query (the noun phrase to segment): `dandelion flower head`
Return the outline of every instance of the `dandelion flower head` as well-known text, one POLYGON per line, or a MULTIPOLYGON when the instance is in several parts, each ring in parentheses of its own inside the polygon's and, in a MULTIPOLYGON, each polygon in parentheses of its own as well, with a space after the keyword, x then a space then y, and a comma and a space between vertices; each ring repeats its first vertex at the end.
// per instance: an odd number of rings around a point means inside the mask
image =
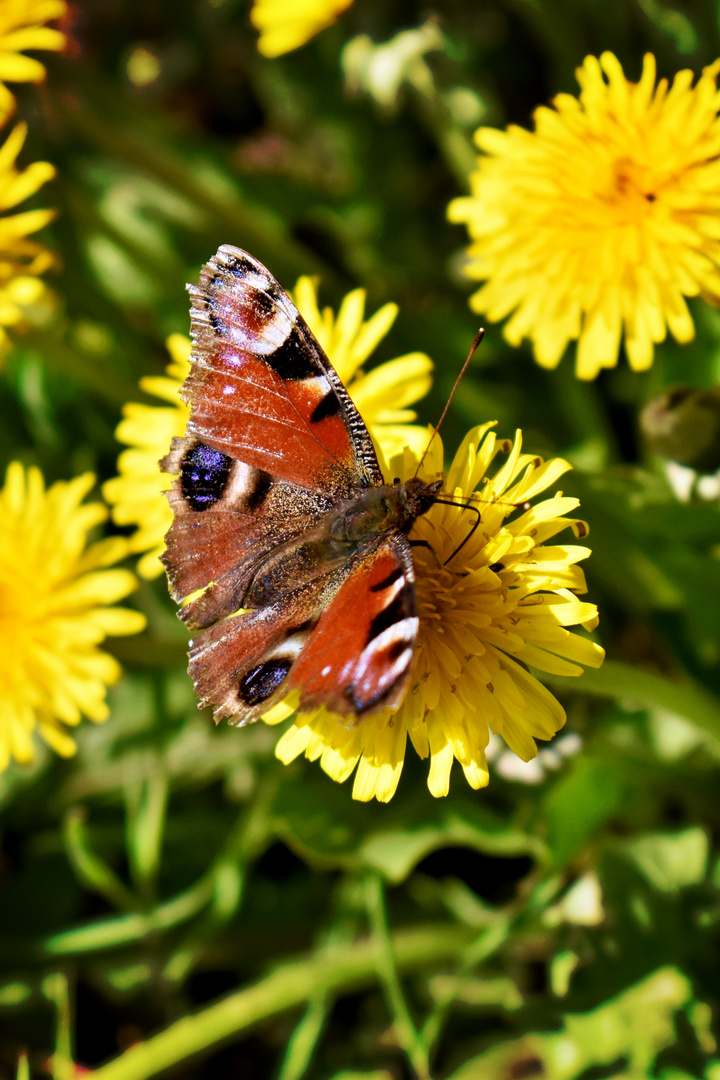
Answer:
MULTIPOLYGON (((316 282, 304 276, 298 281, 294 296, 296 304, 323 347, 362 414, 382 452, 390 456, 406 445, 422 447, 426 439, 425 429, 411 423, 417 414, 406 407, 426 394, 430 386, 432 363, 424 353, 413 353, 386 362, 365 373, 360 369, 390 329, 398 311, 396 304, 386 304, 365 321, 365 290, 357 289, 345 296, 336 316, 331 308, 318 309, 316 282)), ((158 463, 166 454, 172 438, 184 435, 189 412, 179 393, 188 372, 191 344, 189 338, 175 333, 166 342, 172 358, 165 376, 143 378, 140 385, 147 393, 168 403, 164 406, 127 403, 115 437, 129 447, 118 458, 118 475, 104 484, 103 495, 113 507, 113 520, 119 525, 135 525, 130 541, 132 552, 142 554, 137 572, 149 579, 164 572, 159 558, 165 548, 164 538, 172 522, 172 512, 163 492, 171 486, 171 478, 159 473, 158 463)))
POLYGON ((6 768, 11 758, 26 764, 34 758, 33 734, 36 729, 57 754, 69 757, 76 747, 65 727, 77 725, 83 715, 97 722, 107 718, 106 690, 121 674, 117 661, 99 647, 108 635, 128 635, 144 629, 143 615, 114 605, 132 591, 137 581, 132 573, 113 565, 128 552, 126 542, 118 537, 88 543, 88 533, 108 516, 102 503, 82 503, 95 480, 91 473, 46 488, 40 471, 14 462, 8 468, 4 487, 0 492, 0 641, 0 768, 6 768))
POLYGON ((351 6, 353 0, 254 0, 250 15, 252 24, 259 32, 258 51, 270 59, 299 48, 320 32, 333 24, 342 12, 351 6))
MULTIPOLYGON (((566 629, 577 624, 591 630, 598 620, 595 606, 576 598, 587 589, 579 562, 590 554, 587 546, 549 542, 568 527, 580 538, 588 533, 585 523, 568 517, 579 501, 558 493, 525 510, 523 505, 556 482, 570 466, 562 459, 543 460, 521 452, 521 434, 512 442, 497 440, 488 423, 469 432, 446 477, 445 492, 457 505, 435 504, 414 526, 410 539, 425 541, 432 549, 414 546, 419 632, 409 691, 399 709, 368 716, 358 725, 323 710, 298 716, 279 741, 276 754, 286 764, 302 753, 314 760, 336 781, 345 781, 355 769, 354 799, 388 801, 396 791, 409 738, 420 758, 430 757, 428 787, 435 797, 448 793, 452 763, 457 758, 471 787, 486 786, 489 778, 485 752, 491 729, 525 762, 537 754, 536 739, 550 739, 566 720, 562 706, 527 667, 559 675, 580 675, 583 664, 595 667, 603 661, 603 650, 588 638, 566 629), (489 479, 487 472, 500 452, 509 454, 489 479), (476 505, 482 521, 464 543, 477 516, 466 505, 476 505)), ((408 448, 391 462, 387 475, 408 478, 416 473, 419 457, 408 448)), ((429 481, 442 473, 442 445, 437 436, 419 474, 429 481)), ((276 707, 263 719, 272 724, 287 718, 294 709, 290 699, 276 707)))
POLYGON ((49 223, 55 215, 53 210, 35 209, 13 214, 6 213, 37 192, 41 186, 55 175, 55 168, 47 162, 35 162, 22 169, 16 168, 16 160, 23 146, 27 132, 27 124, 18 123, 0 148, 0 225, 0 355, 10 344, 5 328, 18 325, 23 321, 28 308, 41 302, 47 291, 39 276, 53 264, 53 257, 47 248, 29 237, 49 223))
POLYGON ((513 346, 529 337, 538 364, 554 369, 570 341, 577 341, 576 372, 580 378, 593 379, 601 369, 616 366, 622 338, 631 368, 642 372, 652 365, 655 344, 664 340, 668 328, 679 343, 691 341, 695 329, 685 298, 699 295, 720 303, 720 94, 716 86, 720 60, 705 69, 695 85, 689 69, 656 83, 655 57, 646 54, 638 83, 629 82, 614 54, 605 51, 599 59, 589 55, 577 73, 581 95, 558 94, 550 106, 536 109, 534 132, 512 125, 505 132, 483 127, 475 135, 482 154, 471 180, 471 196, 455 199, 448 208, 451 221, 466 223, 471 239, 467 275, 484 283, 471 299, 473 309, 495 321, 509 317, 503 334, 513 346))
POLYGON ((67 13, 67 4, 62 0, 4 0, 0 7, 0 124, 4 123, 15 107, 15 99, 4 83, 9 82, 42 82, 46 74, 44 66, 36 59, 23 55, 28 50, 61 51, 66 45, 65 35, 56 29, 46 26, 47 22, 61 18, 67 13))

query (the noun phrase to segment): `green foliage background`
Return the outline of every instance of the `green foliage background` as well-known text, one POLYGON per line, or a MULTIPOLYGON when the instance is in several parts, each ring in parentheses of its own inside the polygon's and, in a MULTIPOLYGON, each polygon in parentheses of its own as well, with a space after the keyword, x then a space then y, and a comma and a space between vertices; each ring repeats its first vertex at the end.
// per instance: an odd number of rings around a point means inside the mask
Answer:
MULTIPOLYGON (((526 349, 512 350, 492 325, 455 400, 444 435, 451 448, 470 425, 496 417, 503 435, 522 425, 528 449, 574 461, 565 492, 580 495, 594 553, 587 567, 591 601, 599 603, 608 664, 578 681, 549 679, 584 747, 534 786, 493 776, 489 790, 473 793, 456 772, 448 799, 433 801, 425 787, 426 765, 408 758, 398 794, 390 805, 360 805, 307 761, 285 768, 272 757, 277 730, 217 728, 197 711, 184 667, 185 636, 161 581, 143 585, 135 601, 149 616, 149 632, 113 646, 126 669, 106 725, 81 729, 77 758, 64 762, 43 751, 33 769, 13 767, 0 778, 2 849, 0 871, 0 1076, 15 1077, 19 1050, 27 1048, 31 1073, 72 1076, 71 1057, 106 1080, 135 1080, 174 1066, 174 1076, 341 1080, 654 1077, 718 1079, 720 1061, 713 1035, 719 996, 720 574, 717 503, 678 503, 636 434, 639 408, 674 381, 714 387, 720 373, 720 315, 698 301, 694 343, 661 345, 649 374, 633 375, 623 363, 588 386, 575 380, 569 355, 555 373, 539 370, 526 349)), ((60 209, 47 241, 63 259, 52 285, 61 300, 54 323, 19 339, 0 380, 1 456, 39 463, 50 481, 90 468, 109 478, 119 449, 113 434, 123 402, 140 399, 137 379, 165 368, 165 335, 189 329, 185 287, 221 242, 239 244, 260 257, 287 287, 302 273, 321 274, 323 301, 334 304, 358 283, 367 289, 370 311, 391 298, 402 310, 377 359, 423 348, 437 363, 434 391, 421 405, 422 421, 435 421, 476 328, 459 268, 466 236, 444 219, 448 200, 466 189, 474 126, 529 122, 531 110, 558 91, 576 92, 574 71, 586 54, 612 49, 635 79, 645 50, 656 54, 661 75, 711 62, 720 52, 719 12, 707 0, 448 0, 435 6, 445 46, 426 57, 433 81, 425 90, 404 85, 391 108, 344 89, 341 48, 358 33, 382 42, 419 25, 431 10, 411 0, 362 0, 304 49, 275 61, 261 59, 241 0, 81 0, 72 7, 72 49, 48 60, 48 84, 20 89, 20 114, 31 126, 23 161, 52 160, 59 176, 35 201, 60 209), (140 91, 127 78, 127 60, 137 46, 147 46, 162 63, 159 80, 140 91)))

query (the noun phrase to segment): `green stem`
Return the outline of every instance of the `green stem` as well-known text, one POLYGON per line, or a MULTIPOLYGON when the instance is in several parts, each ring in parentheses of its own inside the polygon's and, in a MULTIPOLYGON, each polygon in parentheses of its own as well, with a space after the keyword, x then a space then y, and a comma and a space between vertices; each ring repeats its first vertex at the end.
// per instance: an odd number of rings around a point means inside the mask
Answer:
POLYGON ((162 758, 158 757, 152 775, 146 780, 134 781, 126 785, 125 795, 126 805, 126 845, 131 875, 137 892, 142 898, 145 906, 149 907, 156 903, 156 881, 159 870, 168 796, 168 781, 162 763, 162 758))
POLYGON ((378 943, 378 974, 383 985, 389 1007, 394 1020, 394 1028, 398 1042, 405 1052, 420 1080, 430 1080, 428 1055, 416 1029, 402 991, 388 925, 384 899, 383 883, 379 875, 371 875, 366 881, 366 900, 369 919, 375 937, 378 943))
POLYGON ((542 45, 547 55, 554 63, 556 70, 553 74, 554 90, 571 89, 573 84, 563 86, 562 82, 570 76, 577 66, 583 54, 578 52, 578 42, 583 39, 584 33, 581 23, 580 5, 570 0, 516 0, 508 0, 508 5, 526 24, 532 33, 542 45))
POLYGON ((51 1070, 54 1080, 69 1080, 74 1074, 72 1050, 72 1022, 68 979, 63 972, 55 972, 45 977, 42 986, 43 992, 56 1008, 56 1024, 55 1049, 51 1061, 51 1070))
POLYGON ((289 1041, 279 1080, 301 1080, 307 1070, 327 1017, 328 1003, 325 995, 318 995, 309 1002, 307 1009, 292 1035, 289 1041))
POLYGON ((438 1003, 423 1027, 421 1037, 428 1056, 438 1040, 445 1020, 457 996, 457 990, 463 979, 470 975, 473 969, 495 952, 504 944, 510 934, 511 924, 507 917, 501 916, 498 920, 480 934, 465 951, 457 971, 453 990, 438 1003))
POLYGON ((58 956, 116 947, 144 939, 151 934, 167 930, 190 919, 209 903, 213 896, 214 884, 210 877, 204 877, 187 891, 158 906, 147 914, 133 914, 109 918, 58 933, 43 941, 41 947, 45 952, 58 956))
MULTIPOLYGON (((373 984, 382 961, 383 943, 376 936, 323 952, 319 955, 287 963, 257 983, 211 1005, 192 1016, 184 1017, 156 1035, 131 1047, 121 1055, 94 1072, 94 1080, 145 1080, 197 1054, 210 1051, 228 1040, 239 1037, 252 1025, 290 1009, 299 1007, 316 996, 349 992, 373 984)), ((397 972, 405 972, 450 959, 456 959, 473 935, 464 926, 430 925, 397 932, 389 939, 397 972)))
POLYGON ((217 897, 217 889, 222 886, 228 862, 242 864, 248 858, 262 849, 266 836, 267 811, 276 791, 277 777, 272 777, 260 787, 250 808, 242 812, 228 838, 223 850, 203 877, 186 891, 146 912, 131 913, 117 917, 106 918, 55 934, 41 943, 41 950, 54 955, 64 955, 117 947, 144 939, 150 935, 168 930, 190 920, 217 897))

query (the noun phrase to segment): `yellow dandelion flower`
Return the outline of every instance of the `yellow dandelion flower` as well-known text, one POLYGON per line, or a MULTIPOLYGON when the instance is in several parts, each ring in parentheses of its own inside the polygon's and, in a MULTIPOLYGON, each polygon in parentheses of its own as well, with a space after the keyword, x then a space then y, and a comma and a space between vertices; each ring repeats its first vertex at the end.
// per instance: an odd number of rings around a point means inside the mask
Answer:
POLYGON ((67 11, 67 4, 62 0, 4 0, 0 6, 0 124, 4 123, 15 107, 15 98, 3 83, 8 82, 42 82, 46 74, 44 66, 36 59, 22 55, 27 50, 60 51, 65 47, 66 39, 64 34, 43 24, 63 17, 67 11))
MULTIPOLYGON (((389 330, 398 312, 396 304, 386 304, 369 319, 364 321, 365 291, 358 288, 345 297, 336 317, 330 308, 318 309, 316 286, 311 278, 301 277, 294 292, 296 304, 330 358, 385 456, 392 456, 408 444, 416 449, 425 445, 425 429, 410 422, 417 415, 406 407, 423 396, 430 388, 432 363, 424 353, 412 353, 387 362, 365 373, 360 368, 389 330)), ((172 437, 184 435, 189 410, 178 394, 189 369, 190 340, 176 333, 166 341, 172 357, 166 377, 145 377, 139 385, 148 393, 170 403, 165 407, 128 403, 123 410, 123 418, 115 433, 119 441, 129 446, 118 458, 118 476, 108 481, 103 488, 104 497, 113 507, 113 519, 117 524, 137 526, 130 540, 131 552, 144 553, 138 564, 138 574, 149 579, 163 572, 159 557, 164 550, 164 538, 173 516, 164 494, 172 480, 158 472, 158 461, 166 455, 172 437)))
MULTIPOLYGON (((24 320, 26 309, 41 302, 47 293, 46 287, 37 277, 53 264, 53 257, 47 249, 28 237, 53 220, 54 210, 35 209, 19 213, 0 216, 0 354, 8 347, 9 341, 5 328, 18 325, 24 320)), ((55 168, 47 162, 34 162, 21 171, 16 166, 16 160, 26 138, 27 125, 19 122, 0 148, 0 212, 8 211, 38 191, 40 187, 55 175, 55 168)))
POLYGON ((362 366, 389 331, 398 313, 398 306, 392 302, 386 304, 364 322, 366 293, 364 289, 355 289, 344 298, 336 316, 330 307, 319 310, 316 281, 308 277, 300 277, 293 294, 298 308, 332 363, 385 457, 390 458, 408 446, 420 454, 427 441, 427 433, 424 427, 412 424, 418 414, 406 407, 424 397, 431 387, 432 362, 425 353, 413 352, 386 362, 365 373, 362 366))
POLYGON ((671 86, 665 78, 656 83, 655 57, 646 54, 639 83, 628 82, 616 57, 607 51, 598 59, 589 55, 576 74, 581 87, 579 98, 563 93, 534 113, 535 131, 510 126, 505 132, 483 127, 475 136, 483 155, 471 180, 472 195, 451 202, 449 219, 466 223, 472 240, 468 275, 485 283, 471 299, 472 308, 496 321, 510 316, 504 332, 511 345, 530 338, 538 364, 555 368, 571 340, 578 340, 576 370, 580 378, 593 379, 602 368, 616 366, 622 336, 631 368, 641 372, 652 365, 654 344, 664 340, 668 328, 679 343, 691 341, 695 328, 684 297, 700 295, 720 303, 720 95, 716 86, 720 60, 705 69, 695 85, 689 69, 676 74, 671 86))
POLYGON ((115 659, 98 647, 106 636, 134 634, 145 626, 141 613, 113 606, 132 591, 137 580, 130 571, 110 567, 127 553, 127 542, 117 537, 89 543, 86 534, 108 516, 101 502, 80 505, 95 481, 91 473, 46 488, 40 471, 14 462, 8 467, 4 489, 0 490, 0 596, 0 770, 13 758, 25 764, 34 758, 33 733, 36 729, 53 750, 64 757, 73 754, 76 746, 64 727, 77 725, 83 715, 97 722, 107 718, 106 690, 122 673, 115 659))
POLYGON ((190 370, 190 339, 180 334, 172 334, 166 342, 171 358, 164 376, 148 376, 140 380, 140 388, 145 392, 168 403, 165 407, 128 402, 123 409, 123 418, 116 430, 116 438, 130 448, 122 452, 118 459, 118 475, 103 484, 103 496, 112 507, 113 520, 120 526, 136 526, 129 540, 130 552, 142 555, 137 567, 138 573, 147 580, 156 577, 164 570, 159 560, 165 548, 164 538, 172 522, 172 512, 164 493, 172 485, 172 478, 159 472, 158 463, 167 452, 172 438, 183 436, 190 411, 178 393, 190 370))
POLYGON ((307 43, 314 36, 334 23, 339 15, 352 5, 353 0, 254 0, 250 15, 251 24, 259 31, 258 50, 264 56, 273 58, 296 49, 307 43))
MULTIPOLYGON (((353 791, 354 799, 387 801, 394 795, 401 772, 408 736, 421 759, 430 756, 428 787, 435 797, 448 794, 452 761, 457 758, 470 785, 477 789, 489 783, 485 750, 492 729, 525 762, 536 755, 536 739, 550 739, 565 722, 564 709, 527 667, 559 675, 580 675, 583 665, 601 665, 604 651, 589 639, 566 629, 579 624, 590 630, 597 622, 596 606, 577 600, 587 587, 579 562, 590 554, 587 546, 547 543, 569 526, 578 538, 587 534, 585 523, 565 516, 577 507, 579 500, 558 493, 527 510, 524 504, 557 481, 570 466, 561 459, 544 460, 521 452, 520 432, 513 442, 498 441, 489 423, 470 431, 449 470, 444 490, 459 504, 474 497, 482 522, 465 543, 476 515, 465 506, 437 504, 413 526, 412 539, 426 541, 433 550, 414 547, 419 629, 410 688, 398 711, 387 710, 354 723, 324 711, 297 715, 294 724, 279 740, 276 755, 286 764, 304 752, 337 781, 345 781, 357 767, 353 791), (489 479, 486 472, 500 450, 509 456, 489 479)), ((436 437, 419 475, 434 480, 442 469, 442 446, 436 437)), ((389 475, 408 478, 416 473, 418 458, 408 449, 393 461, 389 475)), ((292 702, 275 707, 264 720, 275 724, 290 714, 292 702)))

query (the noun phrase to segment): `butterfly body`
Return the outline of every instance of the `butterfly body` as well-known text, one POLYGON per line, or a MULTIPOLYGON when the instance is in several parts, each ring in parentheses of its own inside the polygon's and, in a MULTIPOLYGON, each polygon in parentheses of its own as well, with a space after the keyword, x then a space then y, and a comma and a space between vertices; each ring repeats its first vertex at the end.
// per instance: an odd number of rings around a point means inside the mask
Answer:
POLYGON ((178 476, 168 497, 175 513, 164 559, 174 597, 187 601, 180 615, 196 635, 190 647, 190 669, 201 704, 213 704, 216 719, 226 716, 237 725, 253 721, 291 690, 298 691, 301 709, 324 707, 352 719, 400 703, 407 688, 418 626, 409 530, 434 502, 442 481, 384 482, 369 434, 340 379, 288 296, 262 265, 241 250, 224 245, 202 271, 199 287, 191 288, 193 348, 191 373, 182 390, 191 412, 186 436, 175 440, 161 468, 178 476))

